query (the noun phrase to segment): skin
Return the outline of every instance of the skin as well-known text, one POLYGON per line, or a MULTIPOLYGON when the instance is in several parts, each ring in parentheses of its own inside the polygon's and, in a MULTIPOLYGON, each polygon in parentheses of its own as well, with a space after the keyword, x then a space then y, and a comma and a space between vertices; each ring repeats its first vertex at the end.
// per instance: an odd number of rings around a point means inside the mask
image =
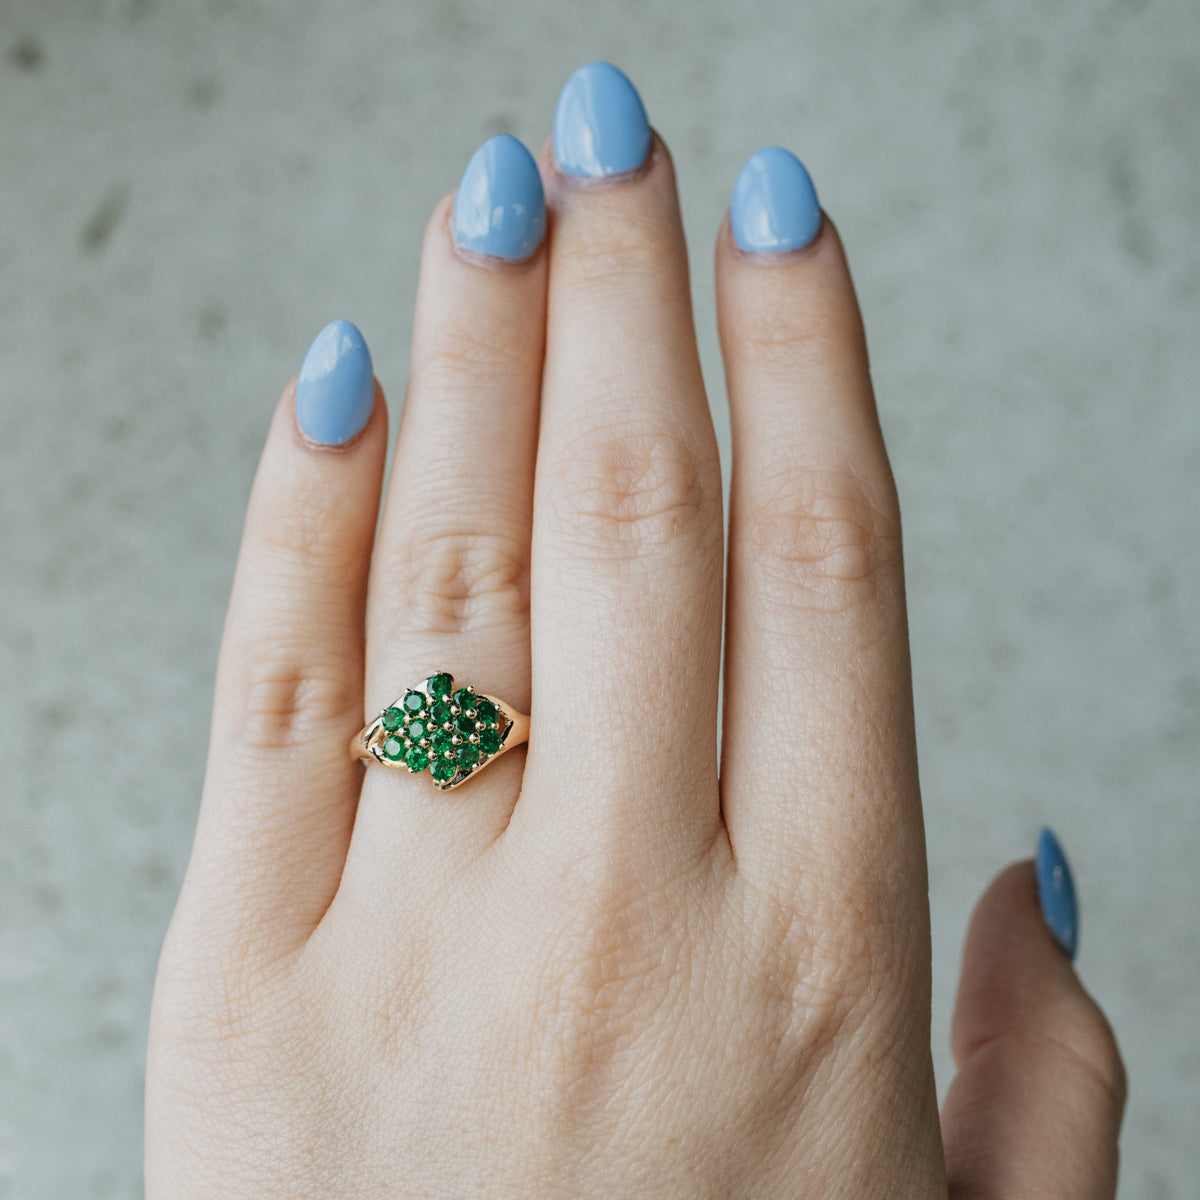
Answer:
POLYGON ((684 241, 670 156, 657 138, 645 168, 599 185, 561 177, 542 150, 550 234, 533 258, 515 266, 456 252, 445 197, 426 228, 407 395, 376 545, 388 420, 381 390, 364 434, 339 450, 312 446, 294 423, 292 382, 280 398, 253 488, 220 657, 207 775, 191 861, 160 959, 147 1055, 147 1197, 669 1198, 920 1197, 1086 1200, 1114 1195, 1125 1076, 1111 1030, 1040 919, 1032 863, 1012 865, 987 890, 971 923, 953 1032, 958 1074, 939 1115, 929 1045, 930 940, 897 500, 876 415, 861 321, 840 239, 830 219, 810 247, 767 257, 739 252, 725 222, 715 245, 718 313, 734 433, 726 591, 720 467, 696 350, 684 241), (532 714, 532 739, 449 795, 416 776, 352 762, 349 738, 411 681, 443 667, 532 714), (723 621, 725 679, 721 770, 716 741, 723 621))

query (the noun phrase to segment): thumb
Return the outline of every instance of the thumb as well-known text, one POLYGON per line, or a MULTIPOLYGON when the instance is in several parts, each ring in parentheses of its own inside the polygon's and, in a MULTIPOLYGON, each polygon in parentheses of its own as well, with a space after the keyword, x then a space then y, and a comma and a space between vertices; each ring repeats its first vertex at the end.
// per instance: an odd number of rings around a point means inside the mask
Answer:
POLYGON ((1042 830, 1036 863, 1028 860, 1010 865, 994 880, 975 910, 966 942, 962 975, 952 1025, 952 1049, 958 1069, 943 1106, 942 1123, 951 1200, 1101 1200, 1115 1196, 1117 1176, 1117 1140, 1126 1094, 1125 1072, 1112 1031, 1102 1011, 1084 990, 1072 966, 1077 923, 1074 893, 1067 861, 1052 832, 1042 830))

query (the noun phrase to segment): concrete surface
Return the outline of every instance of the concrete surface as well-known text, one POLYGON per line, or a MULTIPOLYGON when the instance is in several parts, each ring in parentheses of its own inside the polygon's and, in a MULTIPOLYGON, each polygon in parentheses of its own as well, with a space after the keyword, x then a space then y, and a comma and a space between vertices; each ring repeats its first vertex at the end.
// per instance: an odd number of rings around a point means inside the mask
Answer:
POLYGON ((362 326, 395 407, 402 395, 420 228, 483 138, 506 129, 536 148, 546 134, 558 88, 576 64, 605 56, 628 70, 676 157, 692 247, 703 358, 726 457, 729 431, 712 312, 710 248, 741 161, 761 145, 781 141, 803 156, 850 249, 868 321, 877 385, 903 502, 934 919, 937 1065, 943 1090, 951 1072, 945 1044, 961 939, 972 900, 1004 861, 1031 853, 1040 822, 1056 826, 1076 867, 1082 905, 1081 975, 1114 1019, 1131 1071, 1122 1196, 1194 1199, 1200 1178, 1200 819, 1200 16, 1192 0, 943 0, 564 4, 561 0, 240 4, 225 0, 5 0, 0 6, 0 681, 0 1198, 138 1197, 144 1040, 155 961, 188 853, 202 775, 213 668, 245 499, 272 404, 318 328, 337 315, 362 326), (150 761, 142 752, 146 718, 173 731, 175 753, 150 761))

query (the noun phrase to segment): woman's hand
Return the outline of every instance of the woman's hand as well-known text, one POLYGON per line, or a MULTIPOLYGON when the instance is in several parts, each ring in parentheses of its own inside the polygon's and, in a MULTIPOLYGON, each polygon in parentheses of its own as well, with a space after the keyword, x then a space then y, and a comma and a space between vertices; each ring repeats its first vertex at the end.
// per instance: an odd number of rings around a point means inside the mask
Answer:
POLYGON ((1011 866, 990 888, 972 924, 953 1036, 960 1069, 940 1124, 929 1048, 929 918, 906 631, 899 512, 872 396, 863 330, 841 244, 797 161, 775 149, 748 162, 717 243, 715 284, 735 444, 726 584, 719 459, 697 358, 684 242, 671 163, 623 75, 592 63, 568 81, 539 168, 512 138, 487 142, 426 229, 407 396, 378 544, 373 547, 386 449, 386 410, 361 339, 345 324, 325 331, 277 409, 254 486, 220 659, 207 778, 192 859, 162 955, 153 1008, 147 1087, 147 1196, 166 1197, 740 1197, 968 1197, 1081 1200, 1113 1195, 1124 1076, 1111 1034, 1040 915, 1032 863, 1011 866), (420 775, 354 762, 349 739, 411 684, 442 668, 531 714, 531 740, 447 794, 420 775), (723 756, 717 773, 718 679, 724 630, 723 756))

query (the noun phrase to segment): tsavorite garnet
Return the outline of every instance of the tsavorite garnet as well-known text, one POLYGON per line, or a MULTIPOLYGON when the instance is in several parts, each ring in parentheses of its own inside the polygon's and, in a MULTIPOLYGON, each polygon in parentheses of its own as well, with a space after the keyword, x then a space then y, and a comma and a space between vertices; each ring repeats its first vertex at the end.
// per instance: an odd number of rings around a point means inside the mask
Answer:
POLYGON ((403 712, 400 708, 390 707, 383 713, 382 722, 385 729, 393 732, 400 728, 403 721, 403 712))
POLYGON ((431 736, 431 747, 435 756, 441 756, 447 751, 453 751, 452 736, 450 732, 442 730, 438 730, 431 736))
POLYGON ((464 713, 460 713, 454 720, 454 726, 455 730, 460 736, 465 738, 476 732, 475 722, 475 718, 469 717, 464 713))
POLYGON ((405 762, 410 769, 415 772, 420 772, 424 770, 429 762, 429 757, 426 751, 419 746, 413 746, 405 756, 405 762))
POLYGON ((495 729, 484 729, 479 736, 479 746, 484 753, 490 755, 495 754, 500 748, 501 741, 499 732, 495 729))
POLYGON ((452 685, 452 676, 446 673, 439 673, 430 678, 427 686, 430 693, 436 701, 440 701, 442 697, 451 693, 452 685))
POLYGON ((477 698, 474 692, 469 688, 460 688, 453 693, 453 702, 462 710, 473 709, 477 702, 477 698))
POLYGON ((405 753, 405 746, 403 741, 399 737, 393 736, 389 736, 382 742, 382 749, 385 756, 393 761, 401 759, 405 753))
POLYGON ((407 730, 408 737, 414 741, 419 741, 427 735, 427 727, 424 720, 417 718, 410 721, 407 730))
POLYGON ((463 742, 456 749, 455 758, 460 767, 469 768, 473 767, 479 762, 479 747, 472 743, 463 742))
POLYGON ((420 692, 414 691, 409 691, 404 697, 402 705, 406 713, 410 715, 416 715, 422 712, 426 706, 427 700, 425 696, 420 692))
POLYGON ((435 726, 440 727, 452 719, 452 715, 449 703, 438 703, 432 707, 430 715, 432 722, 435 726))
POLYGON ((442 758, 437 758, 433 762, 430 768, 433 778, 439 782, 445 782, 453 778, 457 772, 457 768, 453 761, 442 758))
POLYGON ((498 715, 498 711, 494 703, 486 699, 480 699, 476 706, 478 719, 486 726, 491 727, 497 723, 498 715))

